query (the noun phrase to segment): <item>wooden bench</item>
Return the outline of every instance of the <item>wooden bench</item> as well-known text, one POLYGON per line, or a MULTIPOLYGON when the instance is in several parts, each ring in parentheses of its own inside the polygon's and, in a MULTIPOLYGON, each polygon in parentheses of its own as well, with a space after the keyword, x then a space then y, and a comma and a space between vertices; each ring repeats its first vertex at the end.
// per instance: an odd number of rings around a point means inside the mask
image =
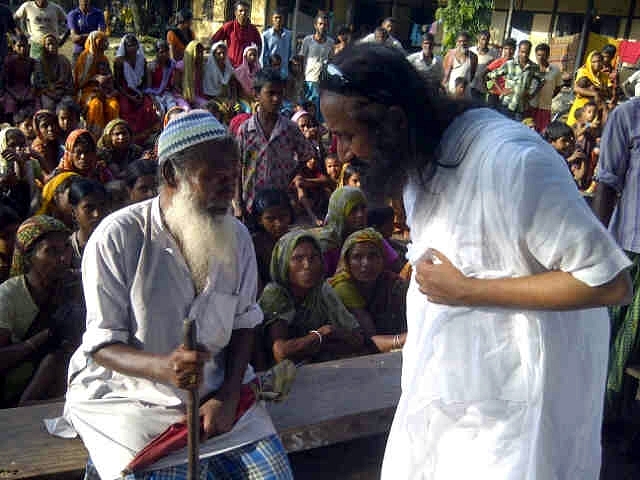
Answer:
MULTIPOLYGON (((288 452, 301 451, 372 435, 383 433, 389 430, 400 394, 401 352, 394 352, 303 366, 299 368, 297 377, 289 397, 285 402, 267 404, 276 428, 288 452)), ((80 475, 87 460, 87 453, 80 439, 66 440, 49 435, 44 428, 43 419, 61 416, 64 405, 60 402, 13 409, 0 410, 0 479, 43 479, 66 478, 70 475, 80 475)))

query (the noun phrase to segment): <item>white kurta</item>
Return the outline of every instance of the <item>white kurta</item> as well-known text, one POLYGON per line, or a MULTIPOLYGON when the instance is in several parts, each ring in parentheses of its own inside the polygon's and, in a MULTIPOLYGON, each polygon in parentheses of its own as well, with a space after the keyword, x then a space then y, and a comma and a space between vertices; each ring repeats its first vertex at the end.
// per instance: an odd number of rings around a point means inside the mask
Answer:
MULTIPOLYGON (((403 351, 402 394, 387 444, 382 473, 383 480, 457 480, 472 478, 482 480, 597 480, 600 466, 600 430, 608 351, 609 323, 606 308, 563 312, 441 306, 429 303, 412 278, 407 301, 408 338, 403 351)), ((456 168, 440 168, 425 186, 416 179, 405 190, 405 204, 413 241, 409 255, 413 265, 430 247, 442 251, 465 275, 480 278, 520 277, 552 270, 564 270, 590 286, 602 285, 631 264, 581 198, 563 159, 534 132, 488 109, 471 110, 454 121, 446 131, 437 154, 441 163, 460 165, 456 168)))
MULTIPOLYGON (((262 322, 262 313, 256 302, 257 270, 252 241, 246 229, 240 222, 236 222, 237 269, 232 272, 213 261, 205 289, 197 296, 187 265, 175 242, 161 220, 158 197, 133 205, 106 218, 92 235, 85 249, 82 269, 87 311, 87 327, 83 342, 71 360, 65 416, 82 438, 101 477, 105 480, 120 478, 120 473, 138 451, 152 439, 183 416, 186 392, 171 386, 124 375, 102 367, 91 360, 90 354, 101 346, 115 342, 129 343, 156 354, 168 354, 182 343, 182 322, 187 317, 197 321, 198 341, 206 346, 213 356, 205 365, 204 383, 199 392, 204 395, 219 388, 224 379, 225 350, 234 329, 252 328, 262 322)), ((201 458, 247 444, 276 432, 262 404, 255 404, 236 424, 231 432, 211 439, 201 445, 201 458)), ((160 468, 187 462, 185 449, 163 459, 150 468, 160 468)), ((245 373, 245 384, 255 377, 250 366, 245 373)))

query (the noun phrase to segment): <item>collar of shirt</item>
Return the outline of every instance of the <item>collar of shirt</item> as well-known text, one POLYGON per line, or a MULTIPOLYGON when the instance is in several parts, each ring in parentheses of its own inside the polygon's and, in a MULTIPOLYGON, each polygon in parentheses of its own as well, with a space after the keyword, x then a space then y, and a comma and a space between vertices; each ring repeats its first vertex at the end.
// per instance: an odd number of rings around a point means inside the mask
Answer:
POLYGON ((286 130, 286 126, 289 121, 287 118, 279 114, 275 125, 271 133, 270 138, 267 138, 262 126, 259 121, 256 112, 247 122, 247 132, 254 135, 259 134, 262 138, 265 143, 269 143, 279 136, 282 132, 286 130))

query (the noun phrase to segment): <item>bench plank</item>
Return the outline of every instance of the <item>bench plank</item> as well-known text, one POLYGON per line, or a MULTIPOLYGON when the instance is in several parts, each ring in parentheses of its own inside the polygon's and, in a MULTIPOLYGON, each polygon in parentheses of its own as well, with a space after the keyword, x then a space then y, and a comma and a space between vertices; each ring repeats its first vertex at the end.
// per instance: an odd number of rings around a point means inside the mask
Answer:
MULTIPOLYGON (((302 366, 298 370, 296 380, 288 399, 281 403, 268 403, 268 407, 277 430, 287 451, 294 452, 381 433, 388 431, 400 396, 401 351, 302 366)), ((59 402, 15 409, 0 410, 0 423, 3 427, 0 436, 0 479, 49 478, 63 474, 78 474, 83 470, 88 455, 80 439, 67 440, 54 437, 46 432, 42 419, 60 416, 63 408, 63 402, 59 402)))

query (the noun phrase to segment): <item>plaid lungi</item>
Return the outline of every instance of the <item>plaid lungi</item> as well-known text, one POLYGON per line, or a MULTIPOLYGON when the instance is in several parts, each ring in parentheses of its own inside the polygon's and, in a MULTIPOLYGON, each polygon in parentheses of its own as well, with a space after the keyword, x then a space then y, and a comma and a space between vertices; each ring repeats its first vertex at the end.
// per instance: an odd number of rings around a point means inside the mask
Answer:
MULTIPOLYGON (((281 442, 277 435, 272 435, 258 441, 227 452, 200 460, 200 480, 293 480, 293 476, 287 455, 281 442)), ((123 480, 187 480, 188 464, 183 464, 158 470, 126 475, 123 480)), ((84 480, 101 480, 89 457, 86 469, 84 480)))

